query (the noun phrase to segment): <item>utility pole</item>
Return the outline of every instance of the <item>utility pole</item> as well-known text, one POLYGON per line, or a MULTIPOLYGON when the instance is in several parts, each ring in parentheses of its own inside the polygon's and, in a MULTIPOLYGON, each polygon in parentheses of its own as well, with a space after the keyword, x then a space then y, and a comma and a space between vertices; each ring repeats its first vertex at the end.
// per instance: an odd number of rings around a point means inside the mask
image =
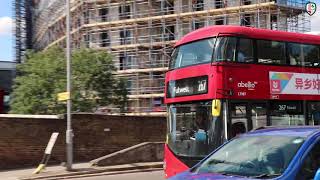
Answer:
POLYGON ((66 56, 67 62, 66 60, 67 66, 67 91, 69 98, 68 96, 67 103, 67 121, 66 140, 66 152, 67 159, 66 170, 68 171, 72 170, 73 156, 73 133, 71 123, 71 108, 72 104, 71 99, 71 56, 70 29, 70 0, 66 0, 66 56))

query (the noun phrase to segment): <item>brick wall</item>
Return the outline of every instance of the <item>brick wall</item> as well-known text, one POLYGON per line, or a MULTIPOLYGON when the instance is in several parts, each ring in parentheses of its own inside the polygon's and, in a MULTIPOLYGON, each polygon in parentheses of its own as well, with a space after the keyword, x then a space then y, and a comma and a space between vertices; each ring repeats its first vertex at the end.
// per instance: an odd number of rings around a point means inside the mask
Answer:
MULTIPOLYGON (((88 161, 111 153, 143 142, 152 142, 165 141, 166 121, 164 117, 149 117, 127 116, 111 116, 91 114, 74 114, 72 120, 72 127, 74 131, 74 162, 88 161)), ((4 117, 0 116, 0 169, 4 169, 21 167, 34 166, 38 165, 42 158, 45 148, 52 133, 56 131, 60 133, 52 153, 50 163, 60 163, 65 161, 65 138, 66 122, 65 118, 56 119, 48 118, 42 118, 4 117)))

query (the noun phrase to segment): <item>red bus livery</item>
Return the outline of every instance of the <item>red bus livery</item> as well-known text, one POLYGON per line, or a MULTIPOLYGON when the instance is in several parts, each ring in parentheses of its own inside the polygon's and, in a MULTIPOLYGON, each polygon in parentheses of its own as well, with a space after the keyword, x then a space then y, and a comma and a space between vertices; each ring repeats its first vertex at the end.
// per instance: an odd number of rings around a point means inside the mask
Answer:
POLYGON ((165 102, 168 108, 168 124, 167 139, 165 147, 165 170, 167 178, 192 166, 217 147, 238 134, 267 125, 275 126, 306 125, 320 125, 320 36, 235 26, 210 26, 190 33, 184 37, 176 44, 165 80, 165 102))

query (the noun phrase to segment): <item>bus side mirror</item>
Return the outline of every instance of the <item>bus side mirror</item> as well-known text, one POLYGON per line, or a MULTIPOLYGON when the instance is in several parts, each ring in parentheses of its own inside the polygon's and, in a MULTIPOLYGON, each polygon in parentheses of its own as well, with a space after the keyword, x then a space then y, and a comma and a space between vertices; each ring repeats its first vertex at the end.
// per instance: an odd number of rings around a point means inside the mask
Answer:
POLYGON ((218 117, 219 115, 220 117, 221 109, 221 101, 218 99, 216 99, 212 101, 212 116, 218 117))
POLYGON ((316 173, 314 177, 314 180, 320 180, 320 168, 319 168, 316 173))

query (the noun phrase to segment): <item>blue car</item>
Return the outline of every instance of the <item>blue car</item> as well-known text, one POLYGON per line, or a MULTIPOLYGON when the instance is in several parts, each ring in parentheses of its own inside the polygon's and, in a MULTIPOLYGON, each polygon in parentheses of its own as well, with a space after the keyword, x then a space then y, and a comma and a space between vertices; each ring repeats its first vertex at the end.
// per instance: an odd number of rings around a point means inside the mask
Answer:
POLYGON ((239 136, 226 143, 209 155, 203 160, 192 168, 173 177, 169 180, 207 180, 236 179, 240 180, 245 179, 268 179, 291 180, 304 180, 319 179, 320 171, 317 170, 320 168, 320 127, 310 126, 298 127, 271 127, 253 131, 239 136))

